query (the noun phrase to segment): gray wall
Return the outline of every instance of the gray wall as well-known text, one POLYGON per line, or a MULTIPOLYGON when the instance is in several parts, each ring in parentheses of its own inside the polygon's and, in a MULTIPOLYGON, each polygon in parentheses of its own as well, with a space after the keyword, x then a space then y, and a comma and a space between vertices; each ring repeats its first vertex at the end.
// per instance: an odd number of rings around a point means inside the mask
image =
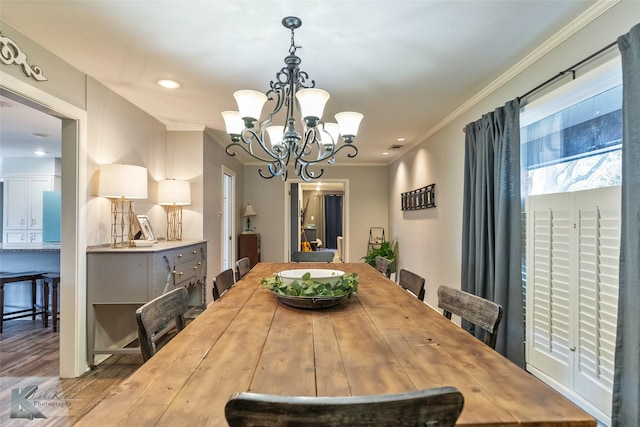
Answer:
MULTIPOLYGON (((349 212, 345 240, 348 247, 347 258, 348 262, 361 262, 366 253, 370 226, 384 227, 388 231, 388 214, 389 210, 388 189, 388 168, 384 166, 327 166, 322 179, 348 179, 348 190, 344 205, 348 204, 349 212)), ((258 166, 247 165, 244 174, 245 184, 244 188, 245 202, 253 205, 258 215, 252 219, 252 223, 261 235, 262 260, 270 262, 283 262, 285 258, 285 229, 288 225, 288 216, 284 211, 286 192, 286 186, 280 178, 264 179, 258 175, 258 166)), ((342 164, 348 163, 344 159, 342 164)), ((339 158, 337 163, 341 164, 339 158)))

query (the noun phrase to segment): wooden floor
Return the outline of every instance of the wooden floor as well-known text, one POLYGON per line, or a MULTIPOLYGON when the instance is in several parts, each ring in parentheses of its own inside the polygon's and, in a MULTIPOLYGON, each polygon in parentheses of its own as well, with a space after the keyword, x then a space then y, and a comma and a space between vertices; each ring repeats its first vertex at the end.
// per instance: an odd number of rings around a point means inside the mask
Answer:
POLYGON ((51 326, 45 329, 40 320, 11 320, 3 323, 4 330, 0 337, 0 426, 70 426, 109 394, 122 381, 142 365, 142 357, 138 355, 114 355, 80 378, 66 379, 59 379, 59 332, 54 333, 51 326), (11 417, 12 411, 20 410, 16 402, 21 399, 21 394, 32 407, 21 411, 23 415, 33 414, 38 415, 37 411, 46 418, 30 419, 11 417), (37 390, 27 396, 29 386, 36 386, 37 390), (12 395, 14 402, 12 406, 12 395))

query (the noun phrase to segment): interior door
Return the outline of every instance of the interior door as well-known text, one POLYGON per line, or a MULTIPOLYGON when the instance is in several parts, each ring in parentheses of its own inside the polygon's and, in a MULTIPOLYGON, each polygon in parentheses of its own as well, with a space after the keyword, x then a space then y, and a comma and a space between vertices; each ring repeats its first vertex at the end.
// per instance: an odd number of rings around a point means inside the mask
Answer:
POLYGON ((223 188, 222 231, 222 270, 233 268, 235 262, 234 253, 234 231, 235 227, 234 222, 235 217, 234 213, 235 197, 234 199, 235 178, 234 173, 223 167, 223 188))

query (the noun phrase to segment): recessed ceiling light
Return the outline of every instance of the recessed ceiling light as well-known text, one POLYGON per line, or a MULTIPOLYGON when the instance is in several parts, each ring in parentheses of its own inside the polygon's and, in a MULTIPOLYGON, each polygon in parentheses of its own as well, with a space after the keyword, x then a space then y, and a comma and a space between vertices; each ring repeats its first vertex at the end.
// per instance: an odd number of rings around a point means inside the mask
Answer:
POLYGON ((157 79, 157 84, 162 87, 169 89, 175 89, 180 87, 182 85, 176 81, 168 79, 159 79, 158 81, 157 79))
POLYGON ((34 154, 38 156, 43 156, 47 154, 47 152, 40 150, 39 151, 35 151, 34 154))
POLYGON ((49 136, 48 134, 35 132, 33 133, 32 134, 32 135, 38 138, 45 138, 49 136))
POLYGON ((387 155, 390 153, 386 152, 383 152, 382 155, 387 155))
POLYGON ((397 141, 402 142, 400 141, 405 141, 405 138, 397 138, 397 141))

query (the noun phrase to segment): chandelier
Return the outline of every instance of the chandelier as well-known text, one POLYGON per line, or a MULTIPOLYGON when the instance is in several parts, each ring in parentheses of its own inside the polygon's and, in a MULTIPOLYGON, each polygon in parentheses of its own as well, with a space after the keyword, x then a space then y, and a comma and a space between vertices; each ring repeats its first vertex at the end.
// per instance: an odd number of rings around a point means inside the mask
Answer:
POLYGON ((270 88, 265 94, 252 90, 240 90, 233 93, 240 111, 228 111, 222 112, 227 132, 233 141, 225 148, 228 155, 235 156, 238 148, 260 161, 265 163, 269 171, 258 170, 259 174, 266 180, 280 175, 283 180, 287 179, 289 162, 293 163, 296 175, 305 181, 310 181, 323 175, 324 167, 315 172, 307 168, 320 163, 335 164, 337 152, 344 150, 351 159, 357 155, 357 147, 353 144, 363 115, 356 112, 342 112, 335 115, 336 123, 326 123, 321 120, 325 104, 330 97, 329 93, 321 89, 315 88, 315 80, 309 80, 308 74, 299 68, 301 60, 296 54, 296 45, 294 39, 294 30, 300 27, 302 23, 298 17, 285 17, 282 21, 283 26, 291 30, 291 43, 288 56, 284 58, 285 66, 276 75, 276 79, 270 82, 270 88), (275 103, 273 111, 262 121, 258 123, 264 105, 267 100, 275 103), (298 124, 294 112, 303 119, 298 124), (285 125, 273 125, 279 121, 285 125), (343 142, 338 141, 341 135, 343 142))

